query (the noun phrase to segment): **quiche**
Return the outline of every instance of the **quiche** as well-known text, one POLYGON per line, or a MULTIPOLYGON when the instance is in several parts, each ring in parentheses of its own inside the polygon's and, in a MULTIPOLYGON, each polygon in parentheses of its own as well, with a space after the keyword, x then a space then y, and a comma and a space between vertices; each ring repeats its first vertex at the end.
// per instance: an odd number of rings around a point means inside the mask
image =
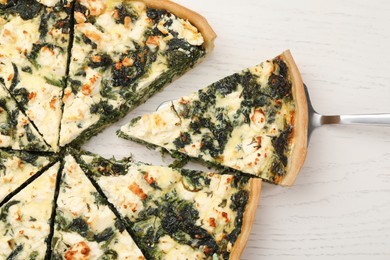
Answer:
MULTIPOLYGON (((105 127, 115 122, 177 77, 181 76, 202 60, 212 49, 216 35, 202 16, 168 0, 0 0, 0 259, 135 259, 239 259, 247 241, 258 203, 263 173, 253 176, 237 173, 204 172, 149 165, 128 159, 108 160, 88 152, 74 150, 105 127)), ((247 95, 262 93, 267 101, 261 108, 257 102, 255 109, 273 116, 277 130, 260 132, 279 144, 268 155, 281 158, 282 165, 271 166, 281 171, 290 169, 289 163, 284 164, 284 156, 289 157, 294 148, 290 140, 294 133, 298 107, 295 103, 294 78, 287 61, 281 57, 230 78, 221 91, 212 86, 197 98, 195 94, 167 109, 156 129, 168 126, 171 122, 163 122, 171 116, 184 127, 187 121, 192 128, 181 132, 171 142, 184 153, 188 141, 206 138, 207 153, 214 159, 225 156, 221 147, 229 146, 219 142, 223 139, 238 139, 227 122, 238 101, 234 100, 240 90, 245 97, 244 108, 234 119, 240 123, 234 126, 244 131, 247 119, 252 120, 251 104, 255 100, 247 95), (276 92, 265 86, 266 93, 253 87, 263 84, 260 78, 273 82, 271 76, 277 81, 276 92), (247 93, 243 83, 235 87, 238 78, 253 86, 247 93), (268 70, 273 75, 261 76, 268 70), (224 136, 220 128, 229 130, 224 136), (203 122, 208 122, 207 128, 202 127, 203 122), (221 153, 213 158, 217 149, 221 153), (212 104, 219 103, 216 109, 212 104)), ((163 138, 156 131, 155 138, 163 138)), ((280 180, 270 176, 275 183, 280 180)), ((167 131, 177 132, 176 128, 167 131)))
POLYGON ((138 163, 108 160, 92 154, 83 152, 76 156, 80 162, 81 167, 95 180, 107 198, 109 202, 113 204, 135 237, 137 243, 149 259, 235 259, 239 258, 247 240, 258 202, 261 185, 261 179, 235 175, 200 172, 188 170, 176 170, 168 167, 154 166, 138 163))
POLYGON ((75 259, 133 259, 140 260, 144 259, 143 255, 123 226, 121 222, 112 211, 71 155, 65 156, 56 210, 54 233, 52 241, 52 254, 50 259, 64 259, 68 260, 75 259))
POLYGON ((60 146, 71 144, 79 145, 109 124, 116 121, 141 102, 145 100, 168 83, 188 70, 201 60, 212 47, 215 35, 203 17, 170 1, 162 0, 127 1, 117 0, 82 0, 75 2, 74 19, 75 17, 74 33, 68 79, 63 98, 64 105, 60 136, 60 146))
POLYGON ((23 111, 35 125, 46 141, 54 150, 58 151, 59 131, 62 111, 62 95, 67 63, 70 25, 69 13, 71 9, 71 3, 65 0, 44 0, 40 2, 33 0, 16 1, 10 0, 2 0, 0 6, 0 81, 9 91, 23 111))
POLYGON ((56 163, 25 188, 0 207, 0 259, 44 259, 48 248, 46 242, 50 233, 50 221, 52 213, 57 174, 59 169, 60 163, 56 163))
POLYGON ((15 101, 9 94, 7 90, 0 83, 0 148, 11 148, 15 150, 44 151, 48 151, 52 148, 46 144, 42 136, 38 132, 29 119, 19 110, 15 101))
POLYGON ((13 195, 16 191, 20 189, 22 185, 26 183, 33 177, 37 176, 48 167, 57 159, 53 156, 48 156, 40 155, 24 151, 1 150, 0 148, 0 205, 9 197, 13 195))
POLYGON ((217 165, 255 176, 276 184, 289 185, 293 183, 306 155, 307 117, 307 109, 302 80, 290 52, 286 51, 273 59, 263 62, 258 65, 227 77, 203 89, 174 101, 155 112, 134 119, 120 129, 119 136, 140 142, 145 142, 173 153, 179 153, 217 165))

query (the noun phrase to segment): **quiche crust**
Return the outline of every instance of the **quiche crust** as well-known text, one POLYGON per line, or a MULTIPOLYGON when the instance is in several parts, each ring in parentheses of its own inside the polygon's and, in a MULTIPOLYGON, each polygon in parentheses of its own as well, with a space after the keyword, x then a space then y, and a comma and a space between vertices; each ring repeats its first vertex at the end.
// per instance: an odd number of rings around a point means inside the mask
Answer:
POLYGON ((287 64, 289 69, 289 75, 292 85, 293 97, 295 101, 295 110, 292 136, 290 140, 290 151, 287 168, 287 172, 280 184, 286 186, 292 186, 300 170, 304 163, 306 157, 307 151, 308 117, 308 113, 307 102, 303 82, 300 73, 292 56, 289 50, 287 50, 280 55, 287 64))
MULTIPOLYGON (((181 19, 186 19, 198 29, 201 33, 204 39, 204 46, 207 53, 211 51, 214 47, 214 41, 217 36, 213 29, 211 27, 208 22, 203 16, 198 13, 176 3, 168 0, 138 0, 144 3, 149 7, 160 9, 164 9, 178 17, 183 18, 181 19)), ((131 0, 126 0, 129 1, 131 0)))
POLYGON ((250 196, 246 206, 244 215, 243 216, 243 221, 240 234, 237 239, 231 251, 229 259, 240 259, 242 253, 246 246, 247 241, 249 237, 255 217, 256 211, 260 197, 262 181, 260 178, 251 178, 250 183, 250 196))

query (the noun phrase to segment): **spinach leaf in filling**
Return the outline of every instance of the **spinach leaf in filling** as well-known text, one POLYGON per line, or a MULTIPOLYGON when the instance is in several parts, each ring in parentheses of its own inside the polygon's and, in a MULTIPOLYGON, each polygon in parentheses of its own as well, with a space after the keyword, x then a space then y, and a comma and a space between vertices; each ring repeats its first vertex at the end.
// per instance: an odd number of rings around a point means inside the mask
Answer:
POLYGON ((130 6, 123 2, 122 5, 118 6, 115 7, 114 13, 113 17, 114 17, 116 23, 125 24, 126 17, 129 17, 132 23, 133 22, 134 23, 139 17, 138 13, 130 6))
POLYGON ((42 8, 43 10, 43 5, 42 5, 35 0, 8 0, 5 5, 1 4, 0 5, 0 14, 5 13, 18 14, 24 20, 29 20, 35 18, 40 12, 42 8))
POLYGON ((158 254, 158 246, 157 246, 159 239, 165 235, 168 235, 179 243, 182 244, 188 245, 194 248, 202 248, 206 255, 211 256, 213 253, 218 252, 218 245, 212 236, 204 229, 196 224, 199 214, 191 202, 179 199, 175 191, 165 194, 163 197, 153 201, 144 201, 145 209, 139 213, 138 219, 133 223, 132 228, 138 239, 141 247, 145 250, 152 250, 153 254, 154 255, 158 254))

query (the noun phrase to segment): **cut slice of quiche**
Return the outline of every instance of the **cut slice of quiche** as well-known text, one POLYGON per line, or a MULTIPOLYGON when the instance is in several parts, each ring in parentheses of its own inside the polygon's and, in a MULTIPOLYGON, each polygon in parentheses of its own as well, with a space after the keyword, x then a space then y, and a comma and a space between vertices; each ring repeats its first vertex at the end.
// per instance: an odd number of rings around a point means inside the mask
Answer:
POLYGON ((52 252, 51 259, 130 259, 141 260, 145 258, 123 226, 121 222, 110 209, 107 204, 71 155, 66 155, 64 159, 64 164, 57 203, 54 231, 52 242, 52 252))
POLYGON ((70 22, 70 14, 71 6, 70 1, 61 0, 35 1, 37 0, 19 1, 6 0, 0 2, 0 80, 6 87, 29 118, 35 125, 46 141, 54 150, 58 150, 59 132, 61 116, 63 84, 66 73, 69 40, 70 22))
POLYGON ((52 149, 47 145, 42 137, 27 117, 19 110, 15 101, 9 94, 2 84, 0 82, 0 148, 11 148, 16 150, 39 151, 49 151, 52 149))
POLYGON ((107 197, 109 202, 113 204, 125 220, 126 224, 134 234, 137 242, 150 259, 239 259, 248 238, 258 202, 261 185, 261 179, 230 175, 224 175, 186 170, 178 171, 168 167, 152 166, 141 163, 129 163, 107 160, 91 153, 77 154, 80 165, 92 176, 107 197))
POLYGON ((307 109, 302 80, 289 50, 271 60, 265 61, 259 65, 229 76, 197 92, 179 99, 153 113, 136 118, 119 130, 119 136, 161 147, 172 153, 181 153, 217 165, 229 168, 260 177, 268 181, 279 184, 289 185, 293 183, 306 155, 307 135, 307 109))
POLYGON ((40 155, 24 151, 20 151, 4 150, 0 149, 0 205, 4 201, 9 197, 13 195, 13 193, 20 189, 23 184, 28 182, 29 179, 43 171, 52 163, 56 160, 56 157, 50 156, 40 155))
POLYGON ((53 204, 57 174, 59 169, 60 163, 58 162, 51 167, 29 185, 14 196, 6 203, 0 207, 0 259, 44 259, 47 249, 47 240, 49 236, 51 219, 54 203, 53 204))
POLYGON ((76 1, 74 17, 76 21, 68 82, 63 98, 64 106, 63 117, 61 122, 60 147, 72 143, 78 145, 98 132, 106 126, 122 117, 131 109, 145 100, 168 83, 188 70, 203 58, 213 48, 214 33, 204 18, 197 14, 168 0, 145 0, 137 1, 115 0, 97 0, 93 1, 76 1))

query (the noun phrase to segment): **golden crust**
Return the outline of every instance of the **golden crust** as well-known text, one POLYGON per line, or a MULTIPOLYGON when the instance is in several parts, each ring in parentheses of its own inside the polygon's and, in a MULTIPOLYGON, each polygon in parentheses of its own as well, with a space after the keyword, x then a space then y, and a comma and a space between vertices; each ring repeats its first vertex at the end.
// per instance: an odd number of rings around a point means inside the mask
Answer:
POLYGON ((137 0, 144 3, 149 7, 159 9, 164 9, 170 12, 176 16, 180 18, 188 20, 192 24, 200 31, 204 39, 204 45, 206 52, 210 52, 214 47, 214 41, 217 35, 208 23, 204 17, 197 13, 178 4, 168 0, 137 0))
POLYGON ((245 247, 250 234, 253 222, 255 217, 256 209, 257 209, 260 196, 262 180, 259 178, 252 178, 250 181, 250 193, 243 217, 243 221, 240 234, 237 239, 231 251, 229 259, 235 260, 236 259, 240 259, 243 251, 245 247))
POLYGON ((287 50, 279 56, 287 63, 289 70, 290 79, 292 83, 293 95, 295 102, 295 111, 293 127, 293 136, 291 139, 291 148, 287 168, 287 172, 280 185, 290 186, 293 184, 305 160, 307 151, 307 145, 308 117, 308 113, 307 102, 304 88, 302 79, 299 71, 289 50, 287 50))

